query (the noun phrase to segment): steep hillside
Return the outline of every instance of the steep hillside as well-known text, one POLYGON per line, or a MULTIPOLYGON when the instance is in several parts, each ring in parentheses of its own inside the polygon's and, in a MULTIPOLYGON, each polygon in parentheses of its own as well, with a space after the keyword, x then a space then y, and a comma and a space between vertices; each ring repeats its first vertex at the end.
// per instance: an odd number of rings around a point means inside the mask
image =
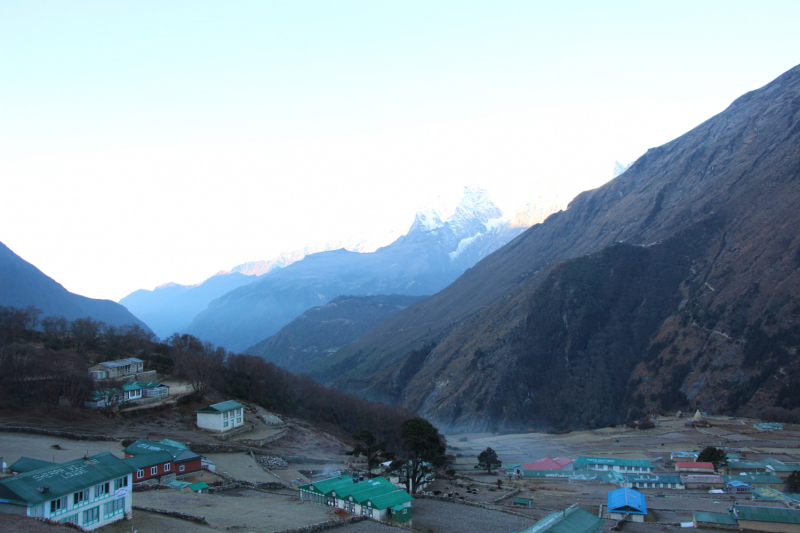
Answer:
POLYGON ((259 356, 291 371, 305 371, 346 344, 356 339, 373 327, 410 305, 424 298, 424 296, 377 295, 375 296, 338 296, 325 305, 309 309, 284 327, 276 334, 247 349, 246 353, 259 356))
POLYGON ((800 66, 760 89, 740 97, 728 109, 672 142, 649 151, 609 184, 578 196, 566 211, 552 215, 476 265, 443 291, 401 311, 316 367, 317 378, 337 379, 337 386, 383 400, 400 402, 445 427, 597 426, 658 408, 698 407, 712 411, 751 411, 766 405, 800 406, 797 347, 800 343, 800 247, 798 202, 800 198, 800 66))
POLYGON ((134 292, 123 298, 119 302, 137 316, 151 325, 154 331, 160 338, 165 339, 174 333, 182 331, 190 324, 195 316, 207 307, 209 302, 236 288, 255 282, 258 278, 234 272, 221 272, 197 285, 184 285, 169 283, 158 287, 151 291, 142 289, 134 292))
POLYGON ((116 326, 136 324, 149 331, 148 326, 128 311, 125 307, 109 300, 92 299, 69 292, 65 288, 17 255, 6 246, 0 242, 0 306, 21 308, 33 306, 42 310, 44 316, 63 316, 70 320, 78 318, 89 317, 116 326))
POLYGON ((340 295, 364 295, 387 294, 422 295, 435 293, 448 285, 469 267, 519 234, 524 228, 513 226, 489 199, 484 190, 467 190, 454 214, 443 221, 437 212, 419 212, 409 232, 393 243, 372 253, 356 253, 340 250, 314 254, 262 278, 257 282, 232 291, 209 304, 209 308, 197 316, 185 332, 235 350, 242 350, 274 334, 282 327, 311 307, 322 305, 340 295))

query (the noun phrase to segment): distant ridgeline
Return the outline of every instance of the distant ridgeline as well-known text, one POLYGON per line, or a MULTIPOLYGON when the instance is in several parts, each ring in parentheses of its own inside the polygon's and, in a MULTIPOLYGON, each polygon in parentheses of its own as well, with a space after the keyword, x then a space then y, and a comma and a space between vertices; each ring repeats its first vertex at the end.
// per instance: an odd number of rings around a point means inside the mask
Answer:
POLYGON ((454 429, 599 427, 663 410, 702 408, 708 412, 752 414, 765 408, 774 417, 796 416, 788 411, 800 407, 800 209, 800 67, 795 67, 764 87, 741 96, 724 111, 679 138, 646 153, 606 186, 580 194, 566 210, 549 217, 472 267, 443 291, 406 308, 316 365, 312 376, 369 398, 402 404, 443 427, 454 429))

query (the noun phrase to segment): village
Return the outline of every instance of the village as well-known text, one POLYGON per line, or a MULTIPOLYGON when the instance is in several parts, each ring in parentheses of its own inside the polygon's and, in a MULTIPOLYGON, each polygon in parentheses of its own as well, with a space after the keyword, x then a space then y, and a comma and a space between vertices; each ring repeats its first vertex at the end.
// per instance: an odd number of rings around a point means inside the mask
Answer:
POLYGON ((103 425, 87 418, 57 424, 43 412, 36 419, 5 417, 0 432, 0 530, 14 531, 98 530, 115 533, 237 531, 298 533, 333 529, 341 533, 418 531, 427 533, 518 532, 664 532, 688 529, 800 532, 800 495, 785 489, 800 476, 800 426, 682 412, 650 416, 647 424, 555 433, 446 434, 451 463, 444 469, 432 469, 415 491, 409 489, 405 468, 389 460, 369 468, 365 458, 347 454, 349 447, 342 439, 300 420, 213 393, 202 405, 182 402, 192 387, 145 372, 141 360, 131 358, 98 364, 89 370, 99 383, 113 379, 114 387, 99 388, 81 412, 116 411, 125 422, 103 425), (708 449, 716 452, 712 461, 701 460, 708 449))

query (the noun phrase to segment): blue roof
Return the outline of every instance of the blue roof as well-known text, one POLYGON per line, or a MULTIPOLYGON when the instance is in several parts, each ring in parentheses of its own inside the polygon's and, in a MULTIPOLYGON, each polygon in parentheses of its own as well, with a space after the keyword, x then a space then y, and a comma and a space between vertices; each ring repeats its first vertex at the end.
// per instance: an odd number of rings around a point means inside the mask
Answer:
POLYGON ((643 515, 647 514, 647 509, 644 494, 635 490, 627 488, 621 488, 608 493, 608 512, 619 513, 639 514, 643 515))

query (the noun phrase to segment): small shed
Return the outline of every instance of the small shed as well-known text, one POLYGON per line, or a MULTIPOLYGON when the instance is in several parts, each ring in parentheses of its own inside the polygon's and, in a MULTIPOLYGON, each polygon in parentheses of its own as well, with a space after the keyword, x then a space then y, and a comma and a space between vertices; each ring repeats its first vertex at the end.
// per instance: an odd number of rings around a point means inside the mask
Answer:
POLYGON ((647 508, 644 494, 638 491, 628 488, 621 488, 608 493, 607 506, 608 517, 611 519, 622 520, 626 515, 630 515, 632 521, 639 522, 643 522, 647 513, 647 508))
POLYGON ((514 497, 512 502, 512 506, 521 507, 532 508, 532 504, 533 502, 531 498, 514 497))
POLYGON ((222 402, 205 407, 196 411, 197 417, 197 426, 201 428, 219 432, 226 432, 244 424, 243 411, 244 405, 232 400, 222 402))
POLYGON ((405 523, 406 525, 411 526, 412 516, 412 509, 410 505, 394 505, 389 510, 389 518, 393 521, 399 523, 405 523))

